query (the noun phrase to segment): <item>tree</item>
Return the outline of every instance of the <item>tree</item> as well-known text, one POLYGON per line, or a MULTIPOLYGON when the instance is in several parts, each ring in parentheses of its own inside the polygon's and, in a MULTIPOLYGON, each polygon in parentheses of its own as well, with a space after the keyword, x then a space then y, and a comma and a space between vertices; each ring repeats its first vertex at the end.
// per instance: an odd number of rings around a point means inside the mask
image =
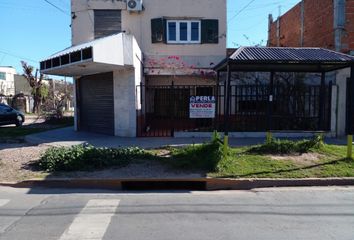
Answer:
POLYGON ((72 98, 73 90, 72 84, 52 79, 49 79, 49 91, 48 98, 47 98, 43 107, 44 112, 46 113, 46 117, 50 119, 54 118, 58 119, 62 118, 68 101, 72 98))
POLYGON ((34 103, 32 111, 34 113, 39 113, 40 105, 42 100, 45 96, 45 90, 43 87, 43 82, 42 82, 44 75, 42 74, 41 73, 38 79, 38 69, 36 69, 35 75, 33 75, 34 67, 29 65, 26 62, 22 61, 21 62, 23 69, 23 75, 27 80, 29 84, 32 89, 32 95, 34 102, 34 103))

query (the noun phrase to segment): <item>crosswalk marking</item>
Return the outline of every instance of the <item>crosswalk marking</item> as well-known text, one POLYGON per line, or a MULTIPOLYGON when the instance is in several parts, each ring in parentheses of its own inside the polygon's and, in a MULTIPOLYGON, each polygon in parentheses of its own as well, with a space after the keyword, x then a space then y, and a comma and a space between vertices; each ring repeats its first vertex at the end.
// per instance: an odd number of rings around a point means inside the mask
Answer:
POLYGON ((120 200, 116 199, 91 199, 82 210, 76 217, 71 225, 63 234, 59 240, 78 240, 76 239, 85 240, 101 240, 103 237, 110 223, 112 217, 115 213, 118 206, 120 200))
POLYGON ((7 204, 10 200, 8 199, 0 199, 0 207, 1 207, 7 204))

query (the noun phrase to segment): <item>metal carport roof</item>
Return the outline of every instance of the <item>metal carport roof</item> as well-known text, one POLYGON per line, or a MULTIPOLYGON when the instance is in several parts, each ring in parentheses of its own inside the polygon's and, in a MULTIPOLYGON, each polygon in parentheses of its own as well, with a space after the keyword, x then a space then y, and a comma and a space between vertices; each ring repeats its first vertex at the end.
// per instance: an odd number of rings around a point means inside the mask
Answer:
POLYGON ((234 52, 230 57, 228 57, 214 67, 214 70, 219 71, 226 71, 228 63, 231 71, 264 71, 293 72, 327 72, 348 67, 354 64, 354 57, 352 56, 326 49, 320 48, 298 48, 276 47, 241 47, 234 52))

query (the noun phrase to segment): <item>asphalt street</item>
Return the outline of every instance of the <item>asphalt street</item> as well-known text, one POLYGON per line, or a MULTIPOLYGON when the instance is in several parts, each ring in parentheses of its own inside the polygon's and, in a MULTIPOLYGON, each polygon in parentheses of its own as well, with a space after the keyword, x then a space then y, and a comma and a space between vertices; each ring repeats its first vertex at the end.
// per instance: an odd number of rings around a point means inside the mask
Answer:
POLYGON ((43 188, 25 189, 16 189, 4 187, 0 187, 0 240, 43 240, 114 239, 141 239, 148 240, 191 239, 213 240, 217 239, 230 240, 240 239, 265 240, 321 239, 354 240, 354 187, 258 189, 254 191, 179 192, 117 192, 97 190, 63 189, 47 189, 43 188))

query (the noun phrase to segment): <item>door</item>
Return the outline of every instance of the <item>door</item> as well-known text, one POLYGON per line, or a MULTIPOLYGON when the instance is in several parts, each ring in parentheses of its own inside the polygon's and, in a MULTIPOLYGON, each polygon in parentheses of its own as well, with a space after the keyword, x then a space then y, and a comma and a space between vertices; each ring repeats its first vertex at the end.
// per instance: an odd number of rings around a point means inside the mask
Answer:
POLYGON ((80 77, 78 86, 79 90, 79 99, 78 103, 79 107, 79 130, 99 133, 111 135, 114 135, 114 108, 113 85, 113 73, 105 73, 101 74, 97 74, 88 76, 80 77))

